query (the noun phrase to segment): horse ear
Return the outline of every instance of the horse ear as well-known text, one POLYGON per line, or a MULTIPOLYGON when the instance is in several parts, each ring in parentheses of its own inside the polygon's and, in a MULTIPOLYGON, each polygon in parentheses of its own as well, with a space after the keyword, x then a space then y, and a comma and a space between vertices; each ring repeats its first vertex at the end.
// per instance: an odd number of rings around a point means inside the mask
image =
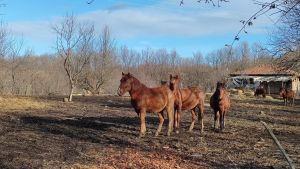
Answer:
POLYGON ((174 77, 177 79, 179 79, 179 76, 177 75, 174 77))
POLYGON ((169 75, 170 79, 172 78, 172 74, 169 75))
POLYGON ((128 72, 128 76, 131 76, 130 72, 128 72))
POLYGON ((124 73, 124 72, 122 72, 122 76, 126 75, 124 73))

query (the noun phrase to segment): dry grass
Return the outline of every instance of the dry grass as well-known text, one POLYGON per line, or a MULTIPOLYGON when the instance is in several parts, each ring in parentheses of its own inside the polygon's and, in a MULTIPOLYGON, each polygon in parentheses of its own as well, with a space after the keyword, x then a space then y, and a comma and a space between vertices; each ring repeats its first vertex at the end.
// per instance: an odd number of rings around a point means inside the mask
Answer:
MULTIPOLYGON (((7 106, 1 100, 0 111, 0 150, 0 168, 72 168, 76 169, 95 168, 107 169, 120 168, 202 168, 227 168, 254 168, 258 169, 279 168, 287 168, 288 164, 282 156, 266 131, 260 121, 265 121, 272 129, 278 139, 297 167, 300 163, 299 149, 300 111, 300 100, 296 100, 295 107, 286 107, 280 99, 249 98, 241 99, 231 98, 231 107, 225 119, 226 123, 225 131, 221 132, 212 128, 214 116, 209 105, 209 97, 206 98, 205 109, 204 127, 205 132, 200 134, 199 125, 196 121, 194 132, 187 132, 190 124, 191 118, 190 111, 182 112, 182 127, 179 133, 166 137, 167 126, 165 121, 162 132, 158 137, 153 137, 159 121, 156 114, 147 114, 146 120, 147 128, 147 133, 144 138, 138 139, 139 127, 139 119, 131 105, 129 97, 101 96, 81 97, 77 96, 72 103, 63 103, 63 96, 47 98, 19 98, 15 100, 18 104, 23 101, 28 103, 22 105, 22 109, 18 110, 6 110, 7 106), (38 105, 37 109, 27 109, 33 104, 38 105)), ((8 101, 13 102, 14 98, 4 98, 8 101)), ((12 107, 17 107, 14 103, 12 107)))
POLYGON ((50 104, 45 102, 46 101, 41 100, 37 100, 33 98, 25 97, 2 97, 0 100, 0 108, 4 110, 16 110, 33 109, 44 109, 48 108, 50 104))

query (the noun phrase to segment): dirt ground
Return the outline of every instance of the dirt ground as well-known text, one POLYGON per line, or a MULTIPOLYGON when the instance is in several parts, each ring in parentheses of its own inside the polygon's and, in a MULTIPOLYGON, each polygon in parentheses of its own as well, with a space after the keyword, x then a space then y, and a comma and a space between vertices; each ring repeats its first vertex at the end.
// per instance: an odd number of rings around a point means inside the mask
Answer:
POLYGON ((249 98, 239 99, 232 99, 232 106, 229 113, 226 117, 226 126, 224 132, 213 131, 213 114, 206 101, 205 114, 205 132, 200 135, 198 122, 193 132, 188 132, 191 117, 190 112, 183 112, 182 128, 179 134, 174 133, 170 136, 166 137, 167 119, 163 127, 163 131, 160 136, 154 138, 154 133, 158 125, 158 119, 156 114, 148 114, 146 118, 147 133, 144 138, 138 139, 139 129, 139 119, 130 104, 129 98, 114 96, 101 96, 75 97, 72 103, 62 103, 63 97, 45 97, 33 98, 21 97, 15 98, 3 96, 0 100, 0 168, 5 169, 18 168, 47 168, 51 169, 58 168, 101 168, 105 169, 122 168, 157 168, 161 169, 186 168, 191 169, 202 168, 253 168, 257 169, 272 168, 288 168, 288 164, 280 153, 260 121, 264 121, 272 128, 274 133, 298 169, 300 165, 300 100, 296 100, 296 106, 292 108, 283 106, 282 100, 276 99, 249 98))

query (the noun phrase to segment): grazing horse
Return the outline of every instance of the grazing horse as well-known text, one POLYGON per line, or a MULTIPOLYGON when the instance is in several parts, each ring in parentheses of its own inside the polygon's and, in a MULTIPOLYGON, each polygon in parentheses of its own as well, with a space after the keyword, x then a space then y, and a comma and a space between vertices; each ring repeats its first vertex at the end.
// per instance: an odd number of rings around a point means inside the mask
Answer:
POLYGON ((164 109, 167 111, 169 122, 168 127, 168 131, 167 135, 169 136, 173 129, 174 119, 174 102, 175 98, 172 91, 168 87, 167 85, 161 85, 160 87, 152 88, 147 87, 137 79, 129 73, 125 75, 122 71, 122 77, 120 81, 120 85, 118 91, 118 95, 121 96, 128 92, 129 92, 131 99, 131 103, 140 118, 140 132, 139 137, 143 137, 146 132, 146 127, 145 120, 146 112, 158 113, 159 119, 159 125, 155 135, 156 137, 161 131, 164 120, 163 113, 164 109))
POLYGON ((295 93, 293 90, 281 87, 279 91, 279 95, 282 97, 283 97, 284 102, 285 106, 288 106, 288 101, 289 101, 291 106, 292 106, 294 105, 295 93))
POLYGON ((197 107, 199 109, 198 118, 199 122, 201 122, 201 130, 199 131, 203 132, 204 125, 203 121, 204 115, 204 103, 205 95, 203 91, 198 87, 191 87, 179 89, 179 80, 180 82, 178 75, 174 76, 170 74, 170 82, 169 86, 172 91, 174 92, 175 98, 174 108, 175 110, 175 125, 176 133, 180 132, 179 131, 181 118, 181 111, 184 110, 191 110, 192 117, 192 121, 190 126, 189 131, 193 130, 196 117, 195 111, 197 107))
POLYGON ((221 82, 217 82, 217 85, 216 90, 210 99, 210 105, 214 112, 214 129, 216 129, 216 126, 219 119, 219 123, 221 131, 225 128, 225 116, 228 111, 230 107, 230 100, 229 95, 225 88, 225 84, 221 82))
POLYGON ((258 86, 258 88, 256 88, 254 95, 254 96, 258 97, 256 96, 262 95, 264 99, 266 96, 266 90, 263 86, 259 85, 261 86, 258 86))

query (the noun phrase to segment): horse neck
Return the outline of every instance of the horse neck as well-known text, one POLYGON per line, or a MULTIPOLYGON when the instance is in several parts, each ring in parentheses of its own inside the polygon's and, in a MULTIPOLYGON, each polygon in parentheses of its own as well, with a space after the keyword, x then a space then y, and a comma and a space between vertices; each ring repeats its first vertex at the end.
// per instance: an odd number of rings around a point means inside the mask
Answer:
MULTIPOLYGON (((221 88, 217 88, 215 92, 215 97, 219 97, 218 98, 222 95, 222 90, 225 90, 224 89, 220 87, 221 88)), ((223 92, 224 92, 225 91, 223 91, 223 92)), ((224 96, 224 93, 223 94, 224 96)))
POLYGON ((131 90, 129 92, 130 96, 132 96, 136 93, 141 91, 142 90, 146 89, 147 87, 137 79, 135 78, 133 78, 133 80, 131 84, 131 90))
POLYGON ((286 97, 288 92, 288 89, 284 88, 282 94, 283 92, 283 96, 286 97))

